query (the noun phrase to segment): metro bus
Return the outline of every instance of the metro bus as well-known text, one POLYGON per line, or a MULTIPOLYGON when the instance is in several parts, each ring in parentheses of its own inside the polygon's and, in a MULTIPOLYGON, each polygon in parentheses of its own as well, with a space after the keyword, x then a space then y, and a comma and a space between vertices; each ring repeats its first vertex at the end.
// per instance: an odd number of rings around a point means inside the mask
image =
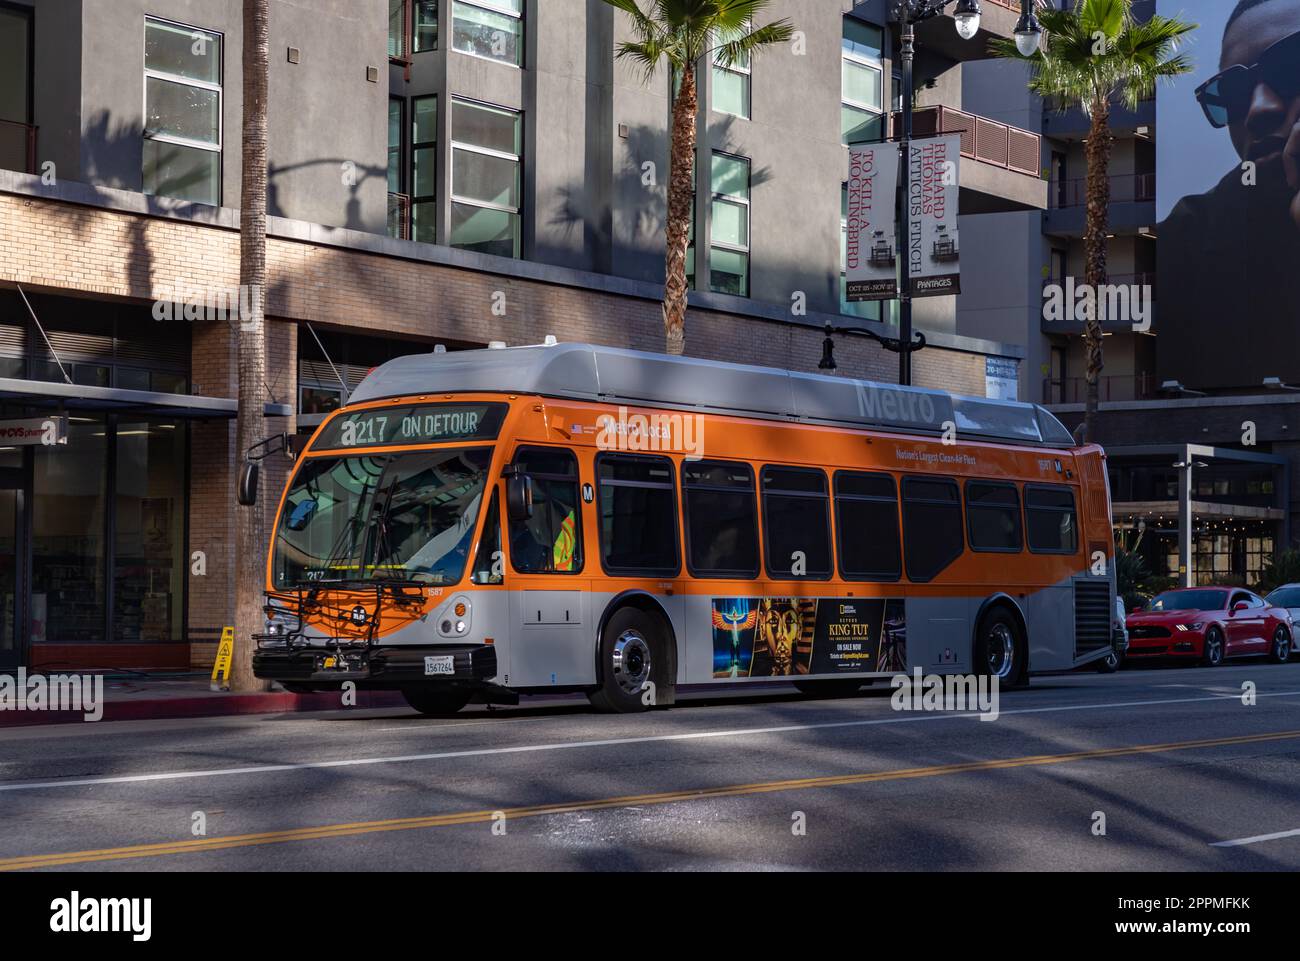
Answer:
POLYGON ((902 672, 984 674, 1018 686, 1033 673, 1071 669, 1110 655, 1114 604, 1110 502, 1102 449, 1075 445, 1069 432, 1043 407, 856 380, 571 343, 404 356, 378 367, 318 429, 298 458, 280 501, 266 566, 266 629, 255 637, 254 673, 298 692, 356 687, 400 690, 415 710, 432 715, 452 713, 470 702, 517 703, 520 693, 583 692, 600 709, 628 713, 673 703, 678 685, 739 685, 784 679, 811 695, 841 694, 902 672))

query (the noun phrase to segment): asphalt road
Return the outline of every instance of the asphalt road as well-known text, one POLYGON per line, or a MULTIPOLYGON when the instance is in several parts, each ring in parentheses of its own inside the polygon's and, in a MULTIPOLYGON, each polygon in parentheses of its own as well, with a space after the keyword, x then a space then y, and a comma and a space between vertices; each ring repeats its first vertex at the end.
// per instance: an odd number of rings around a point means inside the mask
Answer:
POLYGON ((1252 661, 1215 669, 1173 668, 1036 678, 1030 689, 1002 694, 1000 719, 894 711, 885 688, 840 700, 807 700, 791 692, 686 698, 673 708, 639 716, 597 716, 580 701, 533 700, 511 709, 472 708, 452 719, 432 720, 398 709, 222 719, 63 725, 0 731, 0 869, 84 870, 689 869, 1290 870, 1300 869, 1300 666, 1252 661), (1256 685, 1256 704, 1242 704, 1242 683, 1256 685), (201 813, 206 835, 191 832, 201 813), (1093 833, 1101 813, 1106 834, 1093 833))

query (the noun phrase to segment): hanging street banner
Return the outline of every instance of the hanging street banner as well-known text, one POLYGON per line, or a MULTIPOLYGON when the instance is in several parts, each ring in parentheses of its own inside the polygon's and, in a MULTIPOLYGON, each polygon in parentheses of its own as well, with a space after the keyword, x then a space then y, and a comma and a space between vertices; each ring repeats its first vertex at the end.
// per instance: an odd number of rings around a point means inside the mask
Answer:
POLYGON ((899 145, 888 143, 856 144, 849 146, 849 170, 847 179, 845 257, 846 299, 851 302, 891 299, 898 297, 896 254, 897 229, 896 222, 897 189, 899 166, 899 145))
POLYGON ((958 194, 959 188, 960 134, 949 135, 913 140, 910 145, 908 197, 907 201, 908 221, 907 252, 910 274, 910 291, 913 297, 959 294, 958 194))

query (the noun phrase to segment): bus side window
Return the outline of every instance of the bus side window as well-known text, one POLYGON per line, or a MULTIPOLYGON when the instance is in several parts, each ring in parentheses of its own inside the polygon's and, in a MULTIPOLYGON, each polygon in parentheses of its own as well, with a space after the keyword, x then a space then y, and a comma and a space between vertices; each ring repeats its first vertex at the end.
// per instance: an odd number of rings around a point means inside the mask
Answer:
POLYGON ((832 570, 826 473, 818 469, 771 466, 763 466, 761 475, 767 571, 770 577, 782 579, 799 578, 828 578, 832 570))
POLYGON ((748 464, 710 461, 683 462, 682 471, 683 499, 686 518, 687 556, 689 570, 693 576, 751 579, 759 574, 758 522, 753 470, 748 464))
POLYGON ((515 454, 514 465, 533 479, 533 511, 530 519, 509 521, 509 538, 511 561, 515 570, 522 573, 579 573, 583 567, 583 544, 577 461, 571 451, 551 448, 522 448, 515 454))
POLYGON ((1025 491, 1026 522, 1027 538, 1031 552, 1073 554, 1078 548, 1076 511, 1073 491, 1068 487, 1053 485, 1027 485, 1025 491))
POLYGON ((969 543, 972 551, 993 552, 1019 552, 1022 547, 1022 537, 1019 496, 1015 484, 970 480, 966 481, 966 508, 969 543))
POLYGON ((897 489, 892 475, 881 473, 861 473, 838 471, 834 476, 837 532, 841 576, 847 580, 876 581, 898 581, 901 576, 902 555, 899 528, 897 489))
POLYGON ((602 565, 608 573, 674 576, 680 571, 673 463, 666 457, 601 453, 596 462, 600 524, 599 533, 602 565))
POLYGON ((907 576, 912 582, 929 582, 961 555, 964 548, 962 529, 962 513, 959 488, 955 481, 940 477, 919 476, 903 478, 902 484, 904 537, 907 576))
POLYGON ((499 491, 494 489, 485 521, 478 552, 473 568, 471 582, 477 584, 499 584, 503 582, 503 562, 501 556, 501 539, 499 505, 499 491))

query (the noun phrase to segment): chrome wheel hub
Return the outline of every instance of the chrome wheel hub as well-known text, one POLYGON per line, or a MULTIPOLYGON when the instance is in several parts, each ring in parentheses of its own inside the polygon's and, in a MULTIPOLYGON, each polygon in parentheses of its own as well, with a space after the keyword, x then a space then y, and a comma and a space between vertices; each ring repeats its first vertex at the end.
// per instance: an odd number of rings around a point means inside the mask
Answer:
POLYGON ((639 695, 651 675, 651 653, 646 641, 636 630, 626 630, 618 637, 613 646, 611 667, 615 678, 621 690, 629 694, 639 695))
POLYGON ((993 626, 986 636, 987 669, 990 675, 1002 679, 1008 679, 1015 667, 1015 641, 1013 633, 1006 624, 999 623, 993 626))

